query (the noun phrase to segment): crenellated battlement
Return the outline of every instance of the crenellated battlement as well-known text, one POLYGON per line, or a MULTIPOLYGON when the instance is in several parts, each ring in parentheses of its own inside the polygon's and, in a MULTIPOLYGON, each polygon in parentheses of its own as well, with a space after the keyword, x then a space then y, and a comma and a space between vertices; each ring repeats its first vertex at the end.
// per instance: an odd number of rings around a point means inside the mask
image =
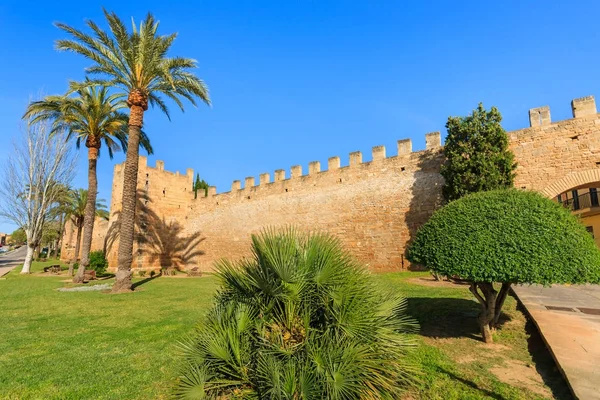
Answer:
POLYGON ((349 154, 349 161, 347 166, 341 166, 341 158, 338 156, 328 157, 327 169, 322 170, 320 161, 313 161, 308 163, 307 173, 305 175, 302 165, 295 165, 290 168, 290 174, 288 179, 286 176, 286 171, 282 169, 275 170, 271 180, 271 173, 267 172, 259 174, 258 184, 253 176, 245 178, 243 188, 240 180, 233 180, 230 192, 225 192, 217 193, 217 188, 213 186, 209 187, 208 197, 201 197, 196 200, 203 201, 212 196, 218 196, 222 194, 229 195, 238 191, 253 190, 263 187, 273 187, 274 184, 281 182, 300 179, 305 179, 308 177, 313 177, 346 168, 359 167, 362 165, 368 165, 398 158, 405 158, 413 155, 416 157, 424 151, 434 151, 441 148, 441 137, 440 132, 432 132, 425 135, 426 139, 426 149, 424 150, 413 152, 411 139, 402 139, 397 141, 397 155, 391 156, 386 156, 386 147, 382 145, 373 147, 371 153, 371 161, 363 162, 363 157, 362 152, 356 151, 349 154))
MULTIPOLYGON (((312 178, 322 180, 329 174, 335 174, 350 168, 362 168, 371 165, 389 162, 400 159, 409 164, 411 158, 417 159, 421 153, 440 150, 442 146, 440 132, 425 133, 425 150, 413 151, 412 139, 402 139, 397 141, 396 150, 396 155, 388 156, 385 146, 374 146, 371 151, 371 161, 363 161, 363 153, 359 151, 351 152, 348 157, 348 164, 343 166, 340 156, 333 156, 328 158, 326 166, 322 166, 320 161, 313 161, 309 162, 306 169, 301 165, 294 165, 289 168, 289 173, 283 169, 275 170, 273 174, 269 172, 260 173, 258 177, 252 176, 245 177, 243 186, 241 180, 233 181, 229 192, 218 192, 216 186, 211 186, 206 197, 200 196, 196 201, 201 202, 214 200, 219 201, 219 196, 224 195, 231 197, 238 193, 242 197, 248 197, 247 192, 265 192, 276 187, 282 187, 293 181, 309 182, 312 178)), ((512 141, 520 140, 524 136, 531 136, 532 132, 551 127, 562 129, 559 125, 569 123, 573 120, 552 122, 548 105, 529 109, 529 117, 530 127, 508 133, 512 141)), ((571 109, 575 119, 597 114, 594 96, 589 96, 571 100, 571 109)), ((140 171, 155 171, 177 177, 182 177, 193 182, 193 169, 187 169, 185 175, 181 175, 179 171, 173 172, 165 170, 165 162, 157 160, 154 167, 147 166, 147 157, 140 156, 139 165, 140 171)), ((115 174, 120 174, 124 164, 116 164, 115 169, 115 174)))
MULTIPOLYGON (((584 116, 597 114, 595 100, 593 96, 585 96, 587 97, 578 98, 571 101, 571 107, 573 118, 579 118, 584 116)), ((529 110, 529 115, 530 127, 535 127, 551 125, 552 124, 549 106, 543 106, 541 107, 533 108, 529 110)), ((555 123, 562 122, 559 121, 555 123)))

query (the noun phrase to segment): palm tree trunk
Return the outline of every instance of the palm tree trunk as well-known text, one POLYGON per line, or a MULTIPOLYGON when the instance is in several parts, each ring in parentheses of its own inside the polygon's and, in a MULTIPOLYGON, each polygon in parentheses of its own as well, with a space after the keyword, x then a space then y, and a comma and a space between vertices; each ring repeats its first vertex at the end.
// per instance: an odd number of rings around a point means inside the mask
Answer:
POLYGON ((88 147, 88 188, 87 201, 85 210, 83 228, 84 231, 83 238, 81 262, 79 265, 76 276, 73 279, 73 283, 83 283, 85 274, 85 270, 89 265, 90 260, 89 259, 93 234, 93 230, 96 211, 95 208, 97 193, 97 168, 98 148, 94 147, 88 147))
POLYGON ((60 258, 59 252, 61 252, 61 247, 63 243, 62 238, 64 234, 64 223, 65 225, 64 218, 64 213, 61 213, 60 216, 59 227, 59 231, 58 238, 56 246, 56 251, 55 256, 56 254, 56 259, 60 258))
POLYGON ((132 275, 131 266, 133 259, 133 253, 135 214, 137 191, 137 183, 140 135, 143 122, 143 116, 145 108, 139 105, 132 104, 130 107, 130 113, 128 129, 128 146, 123 174, 124 176, 123 184, 122 207, 120 219, 119 248, 118 246, 118 267, 116 275, 116 279, 112 291, 115 292, 132 291, 132 275))
POLYGON ((74 257, 74 261, 69 266, 69 275, 73 277, 73 268, 75 262, 77 264, 79 255, 82 231, 83 226, 78 221, 77 226, 77 238, 74 257))

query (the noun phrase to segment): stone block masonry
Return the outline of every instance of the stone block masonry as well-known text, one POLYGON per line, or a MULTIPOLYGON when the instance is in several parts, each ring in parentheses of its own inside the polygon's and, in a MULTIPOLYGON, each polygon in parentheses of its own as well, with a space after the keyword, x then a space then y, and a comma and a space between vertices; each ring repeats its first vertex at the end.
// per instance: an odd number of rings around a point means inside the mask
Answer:
MULTIPOLYGON (((153 269, 176 266, 183 269, 194 266, 210 272, 215 261, 225 257, 235 259, 249 255, 250 235, 267 227, 296 226, 303 231, 324 231, 334 234, 358 260, 376 272, 403 270, 411 267, 404 257, 406 246, 415 232, 442 203, 441 192, 443 181, 439 169, 444 159, 440 132, 426 134, 426 150, 414 152, 410 139, 398 140, 395 156, 388 156, 385 146, 375 146, 372 151, 372 162, 363 162, 362 152, 350 153, 346 167, 338 156, 329 157, 326 171, 319 161, 309 162, 307 170, 300 165, 291 166, 288 176, 283 169, 246 178, 243 187, 240 180, 234 181, 229 192, 219 194, 215 187, 210 187, 207 197, 194 198, 191 190, 194 173, 190 168, 185 175, 165 171, 163 162, 157 161, 156 168, 148 167, 145 157, 141 157, 138 179, 138 207, 134 268, 153 269)), ((550 197, 576 186, 600 180, 600 122, 593 97, 589 96, 572 101, 573 119, 552 123, 549 106, 529 110, 530 128, 507 133, 518 165, 515 187, 540 191, 550 197)), ((116 267, 118 220, 122 190, 121 165, 115 167, 110 221, 104 229, 111 268, 116 267)))
MULTIPOLYGON (((248 179, 244 188, 234 185, 232 191, 195 200, 190 203, 187 224, 187 233, 200 232, 206 238, 202 243, 203 256, 199 257, 196 262, 203 270, 210 270, 214 262, 223 257, 239 258, 248 255, 250 234, 259 232, 266 227, 279 227, 293 225, 304 231, 326 231, 337 236, 352 254, 374 271, 400 270, 409 266, 404 257, 404 246, 417 228, 426 221, 441 202, 440 189, 443 182, 439 172, 442 156, 440 148, 385 158, 385 147, 378 146, 373 149, 373 161, 340 167, 338 157, 330 157, 329 170, 321 172, 319 164, 310 162, 308 175, 300 176, 297 167, 292 167, 292 178, 273 182, 265 178, 256 187, 248 179)), ((362 158, 360 153, 352 153, 353 158, 362 158)))

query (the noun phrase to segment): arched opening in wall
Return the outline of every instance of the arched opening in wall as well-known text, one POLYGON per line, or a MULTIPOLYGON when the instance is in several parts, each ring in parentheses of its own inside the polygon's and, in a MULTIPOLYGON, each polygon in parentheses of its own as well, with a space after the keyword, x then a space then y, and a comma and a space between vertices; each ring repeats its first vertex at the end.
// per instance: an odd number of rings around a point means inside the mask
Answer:
POLYGON ((563 207, 567 208, 574 214, 579 216, 580 220, 585 226, 587 230, 594 238, 596 243, 600 248, 600 181, 595 181, 570 188, 560 193, 554 197, 554 200, 563 205, 563 207))

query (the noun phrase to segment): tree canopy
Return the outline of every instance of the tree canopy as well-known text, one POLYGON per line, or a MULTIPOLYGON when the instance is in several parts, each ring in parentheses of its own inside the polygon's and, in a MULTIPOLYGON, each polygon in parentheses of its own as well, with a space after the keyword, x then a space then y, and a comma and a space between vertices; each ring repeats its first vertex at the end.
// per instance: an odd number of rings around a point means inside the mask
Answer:
POLYGON ((443 191, 444 198, 448 201, 457 199, 467 194, 474 192, 513 187, 515 164, 513 153, 508 149, 509 141, 507 135, 501 124, 502 117, 497 108, 493 107, 488 112, 481 103, 468 117, 449 117, 446 126, 448 133, 444 147, 446 161, 441 168, 441 173, 445 180, 443 191))
POLYGON ((535 192, 509 189, 475 193, 450 203, 439 210, 422 226, 408 250, 407 256, 410 260, 424 265, 441 274, 458 277, 477 282, 536 283, 540 284, 600 282, 600 252, 593 239, 579 220, 563 207, 535 192))
POLYGON ((12 232, 10 236, 10 242, 16 244, 16 245, 20 245, 24 244, 27 240, 26 234, 24 230, 21 228, 19 228, 12 232))
POLYGON ((194 184, 193 183, 194 198, 197 198, 198 191, 201 190, 204 192, 204 197, 208 196, 208 191, 209 185, 204 179, 200 180, 200 176, 197 173, 196 178, 194 184))

